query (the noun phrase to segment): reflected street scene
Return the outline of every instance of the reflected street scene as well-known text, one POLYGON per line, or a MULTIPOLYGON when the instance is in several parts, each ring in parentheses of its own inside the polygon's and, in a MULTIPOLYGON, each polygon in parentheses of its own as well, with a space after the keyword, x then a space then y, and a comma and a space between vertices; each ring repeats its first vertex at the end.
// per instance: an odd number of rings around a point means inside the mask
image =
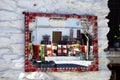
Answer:
POLYGON ((85 15, 67 15, 61 14, 63 15, 57 14, 36 14, 32 19, 27 26, 29 30, 29 32, 27 35, 27 36, 29 39, 28 43, 28 47, 27 47, 29 51, 28 55, 27 53, 28 59, 35 67, 36 68, 77 68, 82 68, 87 70, 88 67, 94 63, 95 56, 97 55, 97 36, 96 35, 97 31, 96 24, 96 20, 95 16, 85 15), (93 54, 95 54, 96 52, 96 55, 93 54))

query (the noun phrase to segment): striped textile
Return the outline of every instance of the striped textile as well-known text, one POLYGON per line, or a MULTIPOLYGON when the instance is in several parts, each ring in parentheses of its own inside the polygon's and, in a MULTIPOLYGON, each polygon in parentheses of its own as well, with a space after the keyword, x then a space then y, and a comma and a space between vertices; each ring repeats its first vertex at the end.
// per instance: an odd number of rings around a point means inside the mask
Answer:
POLYGON ((33 44, 33 59, 38 60, 41 58, 39 56, 40 52, 40 47, 39 49, 40 45, 38 44, 33 44))
POLYGON ((53 43, 52 48, 53 56, 57 56, 58 54, 57 49, 57 45, 54 45, 53 43))
POLYGON ((41 60, 43 60, 45 59, 45 45, 41 44, 43 45, 40 45, 40 55, 39 53, 41 60))
POLYGON ((58 45, 58 56, 61 56, 62 54, 62 45, 58 45))
POLYGON ((67 56, 68 50, 67 51, 67 46, 65 45, 58 45, 58 56, 67 56))
POLYGON ((62 52, 63 50, 62 54, 63 56, 67 56, 67 51, 68 53, 67 46, 66 45, 62 45, 62 52))
POLYGON ((46 45, 46 49, 47 51, 46 52, 47 56, 53 56, 52 47, 52 45, 46 45))
POLYGON ((31 43, 29 43, 29 46, 30 54, 33 55, 33 44, 31 43))

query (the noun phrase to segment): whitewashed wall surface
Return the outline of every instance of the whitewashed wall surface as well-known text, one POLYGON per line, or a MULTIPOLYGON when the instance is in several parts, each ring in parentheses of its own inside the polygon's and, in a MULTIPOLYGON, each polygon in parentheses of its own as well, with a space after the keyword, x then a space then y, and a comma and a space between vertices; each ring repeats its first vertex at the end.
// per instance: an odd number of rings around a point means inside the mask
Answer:
POLYGON ((102 50, 107 47, 107 39, 106 35, 108 32, 109 31, 107 23, 109 21, 108 20, 104 18, 108 15, 109 11, 108 6, 107 7, 108 0, 0 0, 0 80, 109 80, 111 73, 107 67, 107 65, 109 62, 109 61, 106 57, 106 53, 102 50), (91 72, 49 72, 45 73, 41 72, 37 72, 25 73, 24 70, 24 15, 21 13, 24 11, 36 12, 53 13, 61 13, 80 14, 89 14, 98 16, 98 20, 99 40, 99 71, 91 72))

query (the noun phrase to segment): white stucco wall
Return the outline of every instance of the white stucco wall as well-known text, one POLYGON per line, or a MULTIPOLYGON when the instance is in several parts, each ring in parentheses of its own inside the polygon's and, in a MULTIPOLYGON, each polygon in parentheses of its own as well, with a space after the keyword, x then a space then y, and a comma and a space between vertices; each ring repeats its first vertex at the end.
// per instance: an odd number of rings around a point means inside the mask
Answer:
POLYGON ((51 19, 53 20, 49 20, 49 18, 43 17, 37 17, 35 21, 35 22, 30 23, 29 25, 31 28, 30 27, 32 35, 31 37, 33 38, 34 36, 34 39, 32 39, 32 43, 37 43, 37 44, 41 43, 42 39, 43 39, 42 36, 45 35, 49 35, 50 36, 50 40, 52 43, 53 36, 53 32, 57 32, 55 31, 61 32, 61 36, 70 36, 70 31, 72 28, 73 32, 73 37, 76 38, 77 38, 77 31, 78 29, 82 31, 80 32, 84 32, 81 30, 80 20, 76 18, 71 18, 64 20, 60 20, 58 21, 54 19, 55 20, 51 19))
POLYGON ((103 49, 107 47, 107 39, 106 35, 109 29, 107 24, 108 20, 104 18, 108 15, 109 10, 107 6, 107 1, 109 0, 0 0, 0 80, 109 80, 111 72, 108 69, 106 65, 110 62, 109 61, 106 57, 106 55, 103 50, 103 49), (25 73, 24 70, 24 15, 21 13, 24 11, 36 12, 53 13, 61 13, 80 14, 89 14, 98 16, 98 29, 99 35, 98 33, 99 45, 99 67, 100 71, 92 72, 46 72, 48 73, 39 72, 25 73), (36 4, 36 6, 33 5, 36 4))
MULTIPOLYGON (((50 37, 50 41, 52 41, 53 35, 52 36, 53 32, 58 31, 58 32, 62 32, 61 35, 62 36, 69 36, 70 34, 70 28, 39 28, 33 32, 33 35, 37 35, 33 37, 35 37, 33 41, 33 43, 35 43, 39 44, 41 41, 42 40, 43 40, 42 36, 45 35, 49 35, 50 37)), ((77 29, 73 29, 74 34, 73 35, 74 38, 78 37, 77 36, 77 29)))

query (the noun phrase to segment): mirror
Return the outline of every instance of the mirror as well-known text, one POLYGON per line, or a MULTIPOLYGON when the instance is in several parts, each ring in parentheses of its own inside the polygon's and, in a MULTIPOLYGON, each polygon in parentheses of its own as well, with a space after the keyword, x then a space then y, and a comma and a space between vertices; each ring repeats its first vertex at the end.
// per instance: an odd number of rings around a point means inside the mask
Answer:
POLYGON ((97 16, 89 15, 85 15, 65 14, 58 14, 40 13, 24 12, 25 18, 25 70, 26 72, 43 71, 98 71, 98 48, 97 23, 97 16))

